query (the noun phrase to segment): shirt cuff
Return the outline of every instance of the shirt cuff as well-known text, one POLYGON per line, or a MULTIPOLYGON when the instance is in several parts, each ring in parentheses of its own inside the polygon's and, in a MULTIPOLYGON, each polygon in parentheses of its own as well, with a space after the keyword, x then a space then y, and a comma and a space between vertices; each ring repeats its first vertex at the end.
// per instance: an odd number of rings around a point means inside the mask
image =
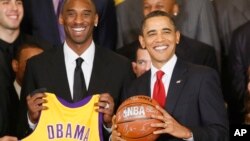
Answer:
POLYGON ((113 132, 112 131, 112 128, 109 128, 107 127, 103 124, 104 129, 109 133, 113 132))
POLYGON ((37 124, 32 123, 30 119, 29 120, 29 116, 27 112, 27 116, 29 127, 33 130, 36 128, 37 124))
POLYGON ((188 141, 194 141, 193 134, 191 131, 191 137, 187 139, 183 139, 183 140, 188 141))

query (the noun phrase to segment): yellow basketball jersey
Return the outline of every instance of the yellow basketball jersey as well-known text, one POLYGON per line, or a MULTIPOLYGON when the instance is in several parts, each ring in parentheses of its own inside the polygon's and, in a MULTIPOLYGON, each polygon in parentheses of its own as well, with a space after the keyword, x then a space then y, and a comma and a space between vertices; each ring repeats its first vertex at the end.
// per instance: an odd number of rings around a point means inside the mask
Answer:
POLYGON ((82 100, 78 102, 74 103, 69 103, 62 99, 57 97, 53 94, 49 93, 46 93, 46 97, 47 103, 43 104, 49 108, 46 110, 42 110, 38 124, 32 134, 21 140, 24 141, 103 141, 102 130, 102 114, 94 110, 96 109, 93 103, 97 103, 99 99, 99 95, 89 96, 82 100))

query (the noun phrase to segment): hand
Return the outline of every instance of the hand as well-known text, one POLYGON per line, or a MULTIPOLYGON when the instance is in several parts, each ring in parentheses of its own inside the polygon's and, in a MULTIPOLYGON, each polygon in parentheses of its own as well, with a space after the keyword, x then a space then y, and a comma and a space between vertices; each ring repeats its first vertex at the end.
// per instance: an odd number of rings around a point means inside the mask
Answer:
POLYGON ((114 115, 112 119, 112 124, 113 122, 112 127, 112 132, 111 137, 111 141, 125 141, 125 140, 121 138, 121 134, 117 131, 117 125, 115 124, 115 120, 116 116, 114 115))
POLYGON ((159 127, 160 129, 156 131, 154 131, 154 134, 162 134, 166 133, 178 138, 188 139, 188 138, 192 137, 191 131, 190 130, 179 123, 168 113, 162 108, 160 106, 156 106, 156 109, 160 111, 161 112, 163 116, 158 116, 152 115, 152 119, 153 118, 157 119, 163 122, 161 123, 154 123, 150 125, 153 127, 159 127))
POLYGON ((43 99, 46 95, 44 94, 46 93, 40 92, 30 95, 28 95, 26 99, 27 99, 28 111, 29 119, 30 119, 32 123, 36 124, 37 123, 40 116, 41 109, 42 110, 44 110, 48 108, 44 106, 43 107, 43 103, 46 103, 46 101, 47 100, 43 99))
POLYGON ((15 137, 9 136, 5 136, 1 138, 0 137, 0 141, 16 141, 19 140, 15 137))
POLYGON ((110 128, 112 125, 112 118, 114 110, 114 101, 110 94, 108 93, 104 93, 100 95, 99 102, 94 105, 100 107, 96 110, 99 112, 103 113, 104 123, 106 126, 106 127, 110 128))

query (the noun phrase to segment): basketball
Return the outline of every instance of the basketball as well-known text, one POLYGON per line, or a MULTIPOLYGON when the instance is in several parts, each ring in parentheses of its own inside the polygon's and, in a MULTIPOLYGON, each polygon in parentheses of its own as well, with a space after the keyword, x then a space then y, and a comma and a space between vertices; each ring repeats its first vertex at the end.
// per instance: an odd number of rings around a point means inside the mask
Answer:
POLYGON ((158 128, 151 127, 152 122, 153 123, 159 123, 162 121, 155 119, 151 118, 151 115, 162 115, 155 107, 156 105, 160 105, 156 101, 147 96, 139 95, 138 96, 134 96, 129 98, 122 103, 119 107, 116 114, 116 119, 115 121, 117 125, 117 131, 121 133, 121 137, 126 140, 129 141, 153 141, 155 140, 160 136, 158 135, 153 134, 153 131, 157 130, 158 128))

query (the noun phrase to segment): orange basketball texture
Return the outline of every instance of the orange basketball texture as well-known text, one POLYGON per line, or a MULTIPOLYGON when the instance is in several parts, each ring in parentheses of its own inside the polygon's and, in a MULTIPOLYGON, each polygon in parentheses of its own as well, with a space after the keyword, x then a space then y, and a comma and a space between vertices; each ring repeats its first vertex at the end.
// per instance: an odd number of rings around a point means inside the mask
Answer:
POLYGON ((134 96, 129 98, 122 103, 119 107, 117 111, 116 116, 117 131, 121 133, 121 137, 126 140, 129 141, 153 141, 157 139, 159 135, 152 134, 154 133, 152 132, 158 129, 150 126, 151 123, 160 123, 161 121, 154 119, 151 118, 151 115, 162 115, 155 107, 155 105, 159 105, 156 101, 147 96, 139 95, 138 96, 134 96))

